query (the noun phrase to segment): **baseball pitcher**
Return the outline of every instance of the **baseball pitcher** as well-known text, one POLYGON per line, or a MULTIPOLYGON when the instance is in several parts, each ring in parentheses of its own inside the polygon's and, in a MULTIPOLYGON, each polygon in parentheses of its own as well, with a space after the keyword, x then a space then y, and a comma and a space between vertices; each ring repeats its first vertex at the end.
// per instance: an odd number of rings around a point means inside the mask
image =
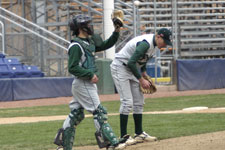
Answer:
POLYGON ((165 47, 168 45, 172 45, 170 38, 171 34, 170 30, 165 28, 161 28, 156 35, 154 34, 145 34, 134 38, 129 41, 119 52, 115 54, 115 58, 111 65, 111 70, 112 76, 118 92, 120 96, 120 103, 121 101, 120 110, 120 128, 121 138, 123 142, 127 145, 135 144, 135 143, 147 141, 155 141, 157 138, 149 135, 143 131, 142 124, 142 116, 144 101, 144 97, 141 89, 147 90, 150 89, 150 93, 155 92, 156 88, 151 80, 147 80, 148 76, 146 72, 146 64, 149 59, 153 56, 156 47, 161 48, 165 47), (135 134, 133 138, 127 133, 127 129, 128 117, 129 113, 133 110, 133 116, 135 127, 135 134))

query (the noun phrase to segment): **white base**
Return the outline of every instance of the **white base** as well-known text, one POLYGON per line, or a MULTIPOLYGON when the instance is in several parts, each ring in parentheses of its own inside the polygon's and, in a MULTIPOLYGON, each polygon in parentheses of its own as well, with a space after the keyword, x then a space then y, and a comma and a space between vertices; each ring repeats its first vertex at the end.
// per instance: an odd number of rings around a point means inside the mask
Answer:
POLYGON ((203 110, 208 109, 208 107, 203 106, 199 106, 197 107, 192 107, 181 109, 184 111, 190 111, 203 110))

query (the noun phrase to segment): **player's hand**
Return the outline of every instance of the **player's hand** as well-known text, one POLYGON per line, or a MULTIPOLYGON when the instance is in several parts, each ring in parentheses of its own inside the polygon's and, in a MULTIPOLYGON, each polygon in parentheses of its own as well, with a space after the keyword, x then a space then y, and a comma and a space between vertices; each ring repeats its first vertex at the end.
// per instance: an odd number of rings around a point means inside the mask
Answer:
MULTIPOLYGON (((148 78, 148 75, 146 71, 144 72, 142 72, 142 76, 144 79, 148 78)), ((150 82, 150 85, 152 85, 152 82, 149 80, 146 81, 150 82)))
POLYGON ((123 26, 123 22, 124 14, 122 10, 114 10, 111 15, 112 21, 114 25, 115 31, 116 32, 120 32, 120 28, 123 26))
POLYGON ((150 87, 151 83, 147 80, 142 77, 139 79, 139 81, 141 86, 145 89, 151 88, 150 87))
POLYGON ((94 73, 94 75, 91 80, 92 83, 97 83, 98 82, 98 78, 94 73))
POLYGON ((122 28, 118 25, 114 25, 115 31, 116 32, 120 32, 120 28, 122 28))

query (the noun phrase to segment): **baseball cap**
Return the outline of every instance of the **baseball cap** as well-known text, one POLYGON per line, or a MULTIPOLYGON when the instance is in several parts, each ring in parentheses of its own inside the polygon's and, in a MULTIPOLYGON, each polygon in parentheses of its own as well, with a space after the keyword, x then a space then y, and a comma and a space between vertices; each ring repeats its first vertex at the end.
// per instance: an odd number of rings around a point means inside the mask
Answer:
POLYGON ((172 34, 171 31, 166 28, 162 28, 158 31, 158 35, 160 35, 163 39, 166 44, 172 46, 171 38, 172 34))

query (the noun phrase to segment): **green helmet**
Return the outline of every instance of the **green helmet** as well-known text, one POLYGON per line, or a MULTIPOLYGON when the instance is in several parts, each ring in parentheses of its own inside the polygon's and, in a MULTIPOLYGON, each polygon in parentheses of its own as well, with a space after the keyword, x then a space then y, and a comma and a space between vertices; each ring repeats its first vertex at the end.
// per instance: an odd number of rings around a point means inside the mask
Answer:
POLYGON ((76 35, 76 37, 79 33, 79 29, 80 29, 86 32, 90 35, 94 34, 93 33, 93 27, 91 23, 92 22, 92 18, 90 16, 79 14, 81 15, 77 15, 70 20, 69 23, 70 30, 73 31, 73 35, 76 35))

